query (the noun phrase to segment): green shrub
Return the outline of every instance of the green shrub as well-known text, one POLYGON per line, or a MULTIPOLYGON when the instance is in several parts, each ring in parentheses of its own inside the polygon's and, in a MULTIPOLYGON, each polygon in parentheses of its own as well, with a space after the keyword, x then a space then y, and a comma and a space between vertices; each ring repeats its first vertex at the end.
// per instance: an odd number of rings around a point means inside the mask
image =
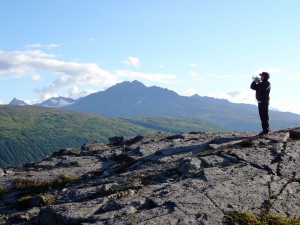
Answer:
POLYGON ((54 186, 58 188, 62 188, 63 187, 68 183, 74 180, 79 179, 73 175, 63 174, 62 175, 58 177, 58 178, 51 181, 49 181, 41 182, 34 179, 17 178, 12 181, 12 190, 16 190, 23 191, 31 193, 44 193, 48 191, 50 186, 54 186))

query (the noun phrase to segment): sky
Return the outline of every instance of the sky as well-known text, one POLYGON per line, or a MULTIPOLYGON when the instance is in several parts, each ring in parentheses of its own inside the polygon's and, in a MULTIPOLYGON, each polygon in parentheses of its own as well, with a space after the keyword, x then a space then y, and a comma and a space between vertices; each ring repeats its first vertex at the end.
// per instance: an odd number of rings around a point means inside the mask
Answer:
POLYGON ((14 98, 23 100, 31 105, 53 97, 63 96, 76 99, 98 91, 102 91, 119 82, 137 80, 148 86, 157 86, 175 91, 181 95, 190 96, 194 94, 226 99, 232 102, 256 104, 255 92, 249 88, 253 77, 264 71, 270 73, 271 92, 270 108, 300 114, 300 105, 297 100, 300 95, 300 0, 294 0, 112 0, 108 1, 102 0, 10 0, 0 2, 0 104, 7 104, 14 98))

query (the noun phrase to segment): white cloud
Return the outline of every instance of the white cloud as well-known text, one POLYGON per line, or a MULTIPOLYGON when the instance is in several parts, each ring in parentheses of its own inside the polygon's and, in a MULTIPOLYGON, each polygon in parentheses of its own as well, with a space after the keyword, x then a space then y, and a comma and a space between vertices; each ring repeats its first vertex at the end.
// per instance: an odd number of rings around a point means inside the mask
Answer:
POLYGON ((97 92, 97 90, 89 89, 80 90, 76 85, 74 85, 68 89, 68 96, 65 97, 70 97, 74 99, 78 99, 78 98, 86 96, 93 93, 97 92))
POLYGON ((38 48, 42 48, 42 45, 37 43, 35 44, 30 44, 25 46, 25 48, 29 49, 38 48))
POLYGON ((35 90, 40 96, 41 100, 57 95, 58 91, 63 88, 67 88, 77 84, 95 86, 102 88, 108 87, 118 82, 118 81, 115 75, 100 68, 97 64, 91 63, 82 63, 61 61, 54 59, 54 55, 47 54, 37 50, 33 51, 28 51, 4 52, 0 52, 0 72, 15 78, 20 77, 29 77, 32 79, 40 79, 36 75, 32 77, 32 74, 48 73, 59 77, 51 83, 48 87, 38 88, 35 90))
POLYGON ((200 82, 204 80, 204 79, 198 72, 190 71, 189 72, 189 77, 192 81, 196 82, 200 82))
POLYGON ((191 64, 188 65, 193 68, 197 68, 199 66, 196 64, 191 63, 191 64))
MULTIPOLYGON (((95 63, 82 63, 71 61, 65 61, 57 60, 55 55, 45 53, 39 50, 29 50, 23 51, 6 52, 0 51, 0 71, 1 79, 8 79, 27 78, 33 80, 41 80, 45 82, 50 79, 49 85, 42 87, 37 87, 34 91, 38 94, 38 98, 33 101, 39 101, 47 99, 51 97, 61 96, 77 98, 97 91, 95 89, 100 90, 111 86, 125 79, 127 80, 131 80, 135 79, 160 83, 169 83, 175 80, 176 76, 172 74, 152 73, 154 74, 120 70, 115 72, 110 72, 103 69, 95 63)), ((133 59, 132 63, 138 65, 139 60, 135 62, 133 59)))
MULTIPOLYGON (((39 99, 24 99, 23 101, 28 104, 31 105, 36 104, 41 102, 41 100, 39 99)), ((53 97, 55 96, 50 96, 53 97)))
POLYGON ((46 95, 50 95, 55 93, 60 89, 66 87, 71 87, 76 84, 91 86, 98 86, 102 88, 108 87, 118 82, 115 75, 102 69, 97 65, 92 63, 86 64, 77 63, 73 62, 65 62, 54 60, 46 62, 46 64, 41 64, 35 65, 40 67, 45 70, 51 70, 52 72, 56 72, 60 74, 59 78, 53 81, 51 85, 45 88, 35 90, 42 95, 44 95, 43 98, 47 98, 46 95))
MULTIPOLYGON (((226 92, 210 93, 206 95, 208 96, 222 99, 226 99, 231 102, 235 103, 239 103, 252 104, 257 105, 257 102, 255 98, 255 91, 251 90, 243 91, 236 91, 230 92, 224 93, 226 92)), ((300 105, 294 104, 294 105, 289 102, 283 102, 272 99, 271 98, 269 109, 272 110, 279 110, 285 112, 293 112, 299 114, 300 114, 300 105)))
POLYGON ((70 87, 68 91, 69 96, 74 96, 78 95, 79 91, 79 88, 75 85, 74 85, 70 87))
POLYGON ((51 49, 57 48, 60 46, 57 44, 50 44, 44 45, 37 43, 33 44, 30 44, 25 46, 25 48, 30 49, 46 49, 50 50, 51 49))
POLYGON ((124 70, 119 70, 115 73, 118 78, 136 79, 138 80, 142 79, 143 80, 148 80, 153 82, 164 83, 169 83, 173 82, 176 78, 176 75, 170 74, 165 74, 157 73, 157 74, 137 72, 124 70))
POLYGON ((209 96, 222 99, 226 99, 231 102, 236 103, 255 104, 257 103, 255 99, 255 92, 254 92, 251 90, 245 90, 243 91, 239 91, 225 92, 221 92, 209 93, 208 96, 209 96))
POLYGON ((140 66, 140 62, 139 58, 130 56, 131 57, 129 57, 125 60, 122 61, 124 64, 129 65, 136 67, 139 67, 140 66))
POLYGON ((3 105, 4 103, 4 101, 0 99, 0 105, 3 105))
POLYGON ((35 74, 31 76, 31 79, 35 81, 42 79, 40 78, 42 77, 38 74, 35 74))
POLYGON ((189 88, 191 89, 185 90, 180 92, 180 95, 187 96, 191 96, 197 94, 198 91, 194 88, 189 88))
POLYGON ((87 40, 91 41, 95 41, 97 39, 92 37, 87 40))

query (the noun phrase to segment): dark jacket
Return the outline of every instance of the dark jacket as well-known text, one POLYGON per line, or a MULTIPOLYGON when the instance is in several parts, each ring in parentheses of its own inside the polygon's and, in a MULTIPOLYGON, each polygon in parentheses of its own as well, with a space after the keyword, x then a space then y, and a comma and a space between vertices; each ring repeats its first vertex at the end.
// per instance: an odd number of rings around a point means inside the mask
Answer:
POLYGON ((264 80, 263 82, 256 84, 255 81, 252 82, 250 88, 254 90, 256 90, 256 97, 257 101, 262 102, 268 102, 270 100, 269 93, 270 95, 271 85, 267 80, 264 80))

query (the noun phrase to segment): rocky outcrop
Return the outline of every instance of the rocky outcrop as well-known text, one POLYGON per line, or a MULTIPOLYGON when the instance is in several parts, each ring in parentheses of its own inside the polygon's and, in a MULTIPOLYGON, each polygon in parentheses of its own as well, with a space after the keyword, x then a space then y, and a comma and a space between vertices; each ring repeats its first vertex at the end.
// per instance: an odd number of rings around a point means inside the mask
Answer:
POLYGON ((234 211, 249 212, 255 215, 270 213, 289 218, 300 218, 300 128, 276 131, 266 136, 257 136, 253 133, 241 132, 216 133, 202 132, 194 132, 178 135, 173 135, 166 133, 158 133, 130 138, 112 137, 107 145, 100 142, 87 143, 79 149, 65 148, 40 162, 29 163, 20 167, 6 168, 0 171, 0 224, 40 224, 44 225, 75 224, 184 224, 226 224, 225 215, 234 211))

